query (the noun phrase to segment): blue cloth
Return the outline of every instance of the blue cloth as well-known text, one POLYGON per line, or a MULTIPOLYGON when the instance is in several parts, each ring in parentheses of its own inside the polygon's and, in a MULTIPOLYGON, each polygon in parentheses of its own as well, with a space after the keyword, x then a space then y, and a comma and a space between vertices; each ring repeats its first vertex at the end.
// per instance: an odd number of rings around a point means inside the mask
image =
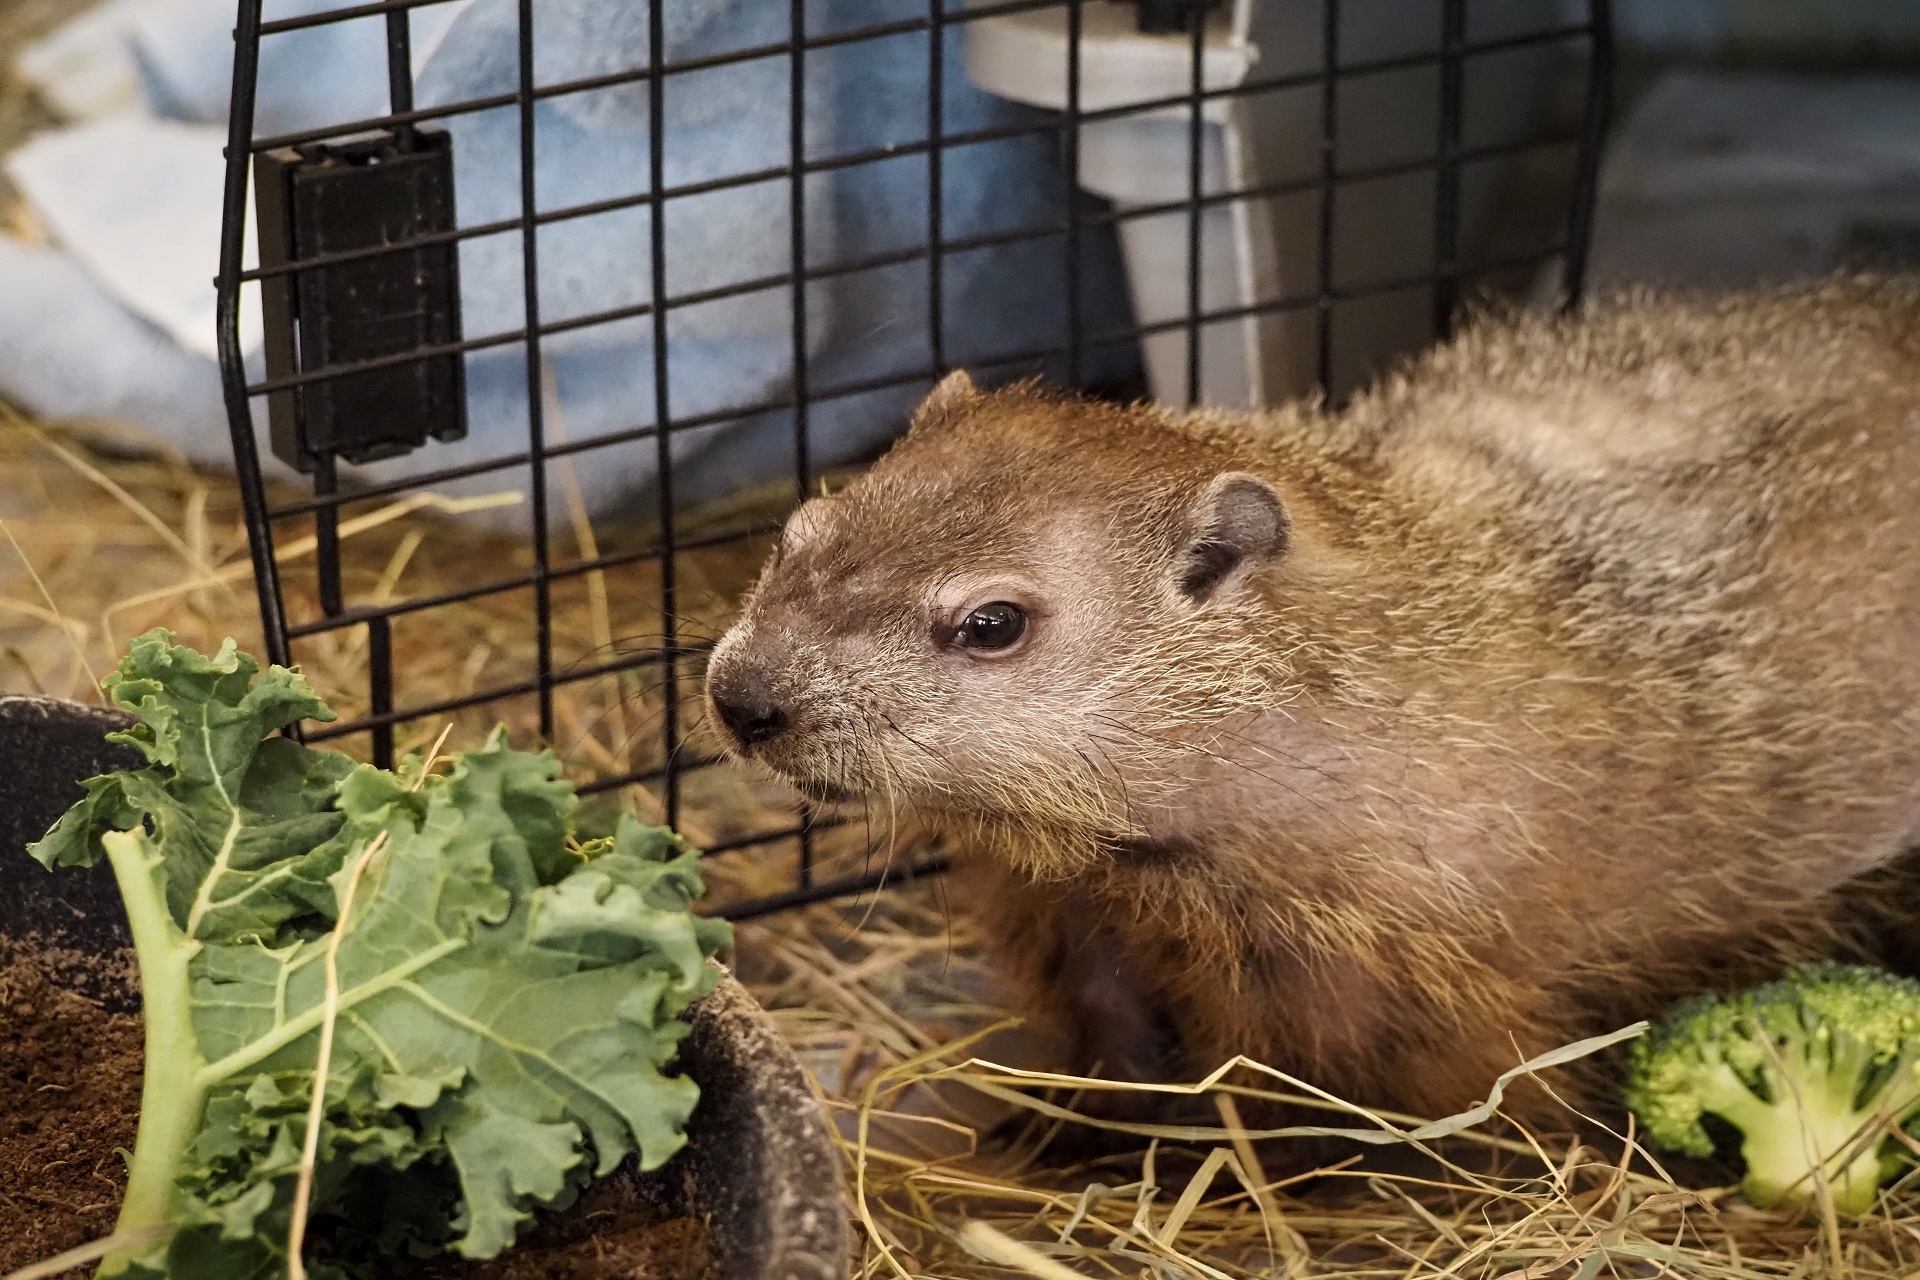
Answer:
POLYGON ((29 246, 0 234, 0 385, 9 399, 45 418, 86 418, 125 423, 160 443, 182 449, 195 459, 230 458, 227 431, 219 413, 221 386, 214 361, 189 351, 120 304, 69 256, 51 248, 29 246))
MULTIPOLYGON (((670 76, 665 82, 665 184, 670 189, 780 168, 790 161, 790 60, 783 54, 670 76)), ((670 311, 667 370, 670 419, 714 417, 792 395, 793 298, 785 285, 670 311)), ((803 82, 807 157, 821 159, 925 142, 930 44, 923 32, 808 51, 803 82)), ((818 280, 808 287, 806 329, 813 392, 930 368, 928 268, 924 258, 818 280)), ((945 357, 956 365, 1065 342, 1064 237, 950 255, 943 263, 945 357)), ((542 101, 536 109, 536 202, 541 210, 647 193, 650 155, 645 82, 542 101)), ((672 297, 783 275, 791 265, 791 182, 781 177, 668 202, 665 282, 672 297)), ((928 160, 911 154, 811 175, 804 184, 806 258, 816 266, 920 249, 928 242, 928 160)), ((652 297, 651 208, 643 206, 545 226, 539 233, 539 317, 546 323, 647 302, 652 297)), ((942 157, 942 235, 949 240, 1062 222, 1064 190, 1051 133, 958 148, 942 157)), ((644 318, 552 336, 542 342, 570 438, 651 425, 656 417, 651 320, 644 318)), ((647 7, 618 0, 541 0, 536 9, 535 82, 545 85, 646 66, 647 7)), ((793 412, 775 409, 675 435, 676 498, 693 501, 790 474, 795 464, 793 412)), ((516 0, 478 0, 456 20, 418 83, 420 104, 443 104, 512 91, 517 87, 516 0)), ((517 216, 520 205, 517 108, 451 117, 460 218, 466 226, 517 216)), ((788 40, 789 7, 757 0, 667 0, 665 60, 675 63, 788 40)), ((877 447, 898 430, 926 383, 813 403, 806 422, 814 463, 826 465, 877 447)), ((478 457, 525 438, 526 360, 518 345, 469 358, 472 440, 432 452, 478 457)), ((462 244, 463 313, 469 337, 519 328, 525 311, 519 236, 514 232, 462 244)), ((943 129, 950 135, 1045 122, 1044 114, 979 92, 965 80, 958 26, 945 33, 943 129)), ((1125 326, 1128 311, 1118 254, 1110 235, 1085 235, 1083 318, 1088 330, 1125 326)), ((648 439, 591 455, 583 473, 595 493, 632 494, 652 481, 658 446, 648 439)), ((841 31, 923 15, 924 6, 899 0, 832 0, 814 7, 815 30, 841 31)), ((1136 359, 1132 350, 1097 352, 1082 373, 1117 378, 1136 359)), ((1060 361, 1027 360, 992 374, 1062 373, 1060 361)))
MULTIPOLYGON (((667 400, 671 419, 714 418, 713 426, 674 433, 676 499, 691 502, 793 474, 793 411, 754 408, 791 397, 794 383, 793 296, 782 282, 748 294, 671 309, 667 322, 667 400)), ((790 161, 790 59, 782 53, 666 78, 663 171, 668 189, 778 169, 790 161)), ((811 392, 930 370, 929 267, 924 256, 813 281, 806 292, 806 347, 811 392)), ((807 157, 821 159, 923 144, 928 128, 929 39, 922 31, 807 50, 804 129, 807 157)), ((960 367, 1065 342, 1065 244, 1061 235, 953 253, 943 259, 944 360, 960 367)), ((536 206, 543 211, 649 193, 649 86, 643 81, 539 101, 534 109, 536 206)), ((783 276, 791 266, 793 183, 778 176, 669 201, 665 215, 665 287, 671 297, 783 276)), ((385 110, 384 20, 375 18, 269 36, 262 45, 257 134, 279 133, 379 115, 385 110)), ((912 153, 812 174, 804 183, 806 258, 815 267, 923 250, 928 236, 928 158, 912 153)), ((652 425, 656 410, 652 318, 640 317, 549 335, 540 344, 560 408, 547 424, 548 443, 652 425)), ((645 204, 546 224, 538 230, 538 319, 545 325, 652 301, 651 209, 645 204)), ((942 159, 942 235, 950 241, 1063 222, 1065 190, 1052 131, 951 149, 942 159)), ((518 87, 518 0, 473 0, 414 12, 415 40, 431 49, 416 77, 416 103, 424 108, 513 91, 518 87)), ((231 0, 157 0, 136 43, 152 100, 184 117, 216 123, 225 115, 231 0)), ((648 5, 630 0, 533 0, 535 82, 549 85, 648 65, 648 5)), ((468 355, 470 438, 355 470, 375 482, 523 450, 528 442, 526 351, 517 341, 468 355)), ((517 105, 442 119, 455 140, 457 217, 463 227, 519 217, 521 180, 517 105)), ((763 0, 660 0, 668 63, 787 42, 791 8, 763 0)), ((820 467, 862 455, 896 434, 927 381, 815 401, 807 413, 812 462, 820 467)), ((469 339, 520 329, 526 313, 518 229, 461 242, 462 314, 469 339)), ((943 125, 949 135, 1048 123, 1048 114, 984 94, 965 79, 962 23, 945 34, 943 125)), ((601 513, 647 503, 658 447, 646 438, 582 456, 575 465, 591 506, 601 513)), ((1130 317, 1118 249, 1106 229, 1082 235, 1082 319, 1088 333, 1124 327, 1130 317)), ((809 34, 924 18, 924 0, 809 0, 809 34)), ((1080 373, 1091 381, 1124 377, 1138 362, 1132 343, 1088 352, 1080 373)), ((203 411, 216 431, 218 403, 195 402, 149 416, 163 432, 203 411)), ((1060 359, 987 366, 984 379, 1065 372, 1060 359)), ((487 492, 526 483, 508 472, 440 485, 447 492, 487 492)), ((269 19, 334 7, 338 0, 273 0, 269 19)), ((168 366, 168 387, 205 387, 168 366)))
MULTIPOLYGON (((385 114, 387 105, 385 17, 377 16, 313 27, 266 37, 261 42, 257 81, 256 132, 271 135, 385 114)), ((134 14, 130 45, 148 99, 156 113, 174 119, 225 123, 232 78, 234 0, 147 0, 134 14)), ((268 22, 311 15, 342 7, 341 0, 265 0, 262 19, 268 22)), ((412 28, 424 35, 445 24, 439 9, 416 10, 412 28)))

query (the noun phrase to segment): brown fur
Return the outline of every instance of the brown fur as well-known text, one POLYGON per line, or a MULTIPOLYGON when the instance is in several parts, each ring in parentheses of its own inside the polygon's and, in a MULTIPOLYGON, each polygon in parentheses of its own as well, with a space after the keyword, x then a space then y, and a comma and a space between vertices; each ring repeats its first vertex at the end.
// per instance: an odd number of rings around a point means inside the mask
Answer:
POLYGON ((1577 322, 1533 317, 1481 322, 1336 415, 1303 405, 1259 416, 1089 404, 1022 387, 983 396, 960 378, 943 383, 896 450, 842 493, 807 504, 711 665, 715 683, 752 672, 793 716, 790 729, 747 753, 822 796, 861 794, 934 811, 967 838, 963 900, 995 927, 1014 977, 1075 1036, 1083 1059, 1136 1075, 1191 1075, 1244 1052, 1357 1101, 1436 1115, 1472 1104, 1518 1058, 1647 1015, 1694 989, 1756 980, 1795 956, 1851 953, 1864 929, 1856 883, 1920 835, 1920 287, 1864 280, 1714 302, 1630 299, 1577 322), (1207 486, 1229 471, 1268 482, 1286 511, 1286 544, 1201 602, 1180 595, 1177 571, 1208 521, 1207 486), (1029 607, 1035 628, 1019 652, 987 661, 938 643, 955 611, 1003 598, 1029 607))

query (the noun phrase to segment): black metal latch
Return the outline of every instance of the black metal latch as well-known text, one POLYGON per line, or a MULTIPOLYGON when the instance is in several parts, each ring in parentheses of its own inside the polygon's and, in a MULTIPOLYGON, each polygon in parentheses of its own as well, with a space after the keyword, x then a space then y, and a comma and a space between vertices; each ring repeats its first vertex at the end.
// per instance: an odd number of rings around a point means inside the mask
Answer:
POLYGON ((1144 34, 1168 34, 1190 32, 1197 18, 1203 20, 1205 15, 1218 6, 1219 0, 1137 0, 1137 29, 1144 34))
POLYGON ((418 127, 364 133, 343 139, 265 152, 257 158, 255 174, 267 378, 302 380, 269 394, 270 437, 275 456, 306 473, 334 456, 356 464, 410 452, 430 439, 451 442, 467 435, 464 363, 459 351, 432 351, 461 342, 457 245, 450 239, 380 252, 364 252, 454 230, 455 216, 451 139, 444 130, 418 127), (362 362, 373 366, 327 378, 310 376, 362 362))

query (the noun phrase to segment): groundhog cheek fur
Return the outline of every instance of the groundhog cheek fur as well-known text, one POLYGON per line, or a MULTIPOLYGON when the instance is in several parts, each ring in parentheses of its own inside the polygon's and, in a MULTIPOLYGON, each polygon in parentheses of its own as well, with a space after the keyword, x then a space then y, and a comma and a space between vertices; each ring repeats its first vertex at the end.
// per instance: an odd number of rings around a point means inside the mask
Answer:
MULTIPOLYGON (((1469 1106, 1522 1057, 1659 1012, 1676 996, 1763 979, 1795 957, 1866 955, 1901 902, 1894 863, 1920 830, 1920 290, 1908 282, 1847 281, 1710 302, 1629 297, 1577 319, 1486 318, 1335 414, 1304 405, 1260 415, 1098 405, 1023 387, 982 395, 960 376, 943 382, 896 449, 844 491, 806 504, 710 666, 716 713, 741 688, 778 710, 784 730, 741 751, 815 794, 917 806, 952 829, 968 903, 996 934, 1010 977, 1076 1044, 1080 1067, 1145 1078, 1191 1077, 1245 1053, 1356 1101, 1432 1116, 1469 1106), (1018 606, 1029 627, 1007 653, 984 653, 959 641, 969 611, 998 600, 1018 606)), ((1563 1081, 1579 1100, 1602 1096, 1591 1076, 1563 1081)))

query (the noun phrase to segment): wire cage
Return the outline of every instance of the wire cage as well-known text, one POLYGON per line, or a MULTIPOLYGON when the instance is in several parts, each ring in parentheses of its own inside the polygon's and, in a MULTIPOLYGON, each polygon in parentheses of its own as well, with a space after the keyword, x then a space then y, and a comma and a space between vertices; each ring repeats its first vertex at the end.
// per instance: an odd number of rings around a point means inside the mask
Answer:
MULTIPOLYGON (((829 468, 868 458, 904 426, 910 404, 951 367, 990 381, 1034 375, 1096 395, 1255 406, 1306 393, 1341 398, 1395 356, 1446 334, 1464 300, 1483 288, 1574 305, 1583 279, 1610 76, 1608 0, 646 0, 381 0, 330 9, 292 0, 239 0, 219 284, 220 363, 269 659, 290 665, 316 637, 356 634, 365 654, 366 714, 303 730, 309 740, 354 736, 384 765, 409 727, 465 710, 518 704, 539 738, 557 740, 556 700, 589 681, 644 688, 658 710, 620 761, 584 770, 583 795, 643 787, 677 824, 690 778, 729 766, 701 741, 689 710, 709 636, 685 625, 687 555, 764 538, 829 468), (369 504, 508 481, 527 496, 508 516, 519 556, 471 566, 471 582, 427 595, 356 591, 342 578, 341 529, 369 504), (520 603, 530 641, 521 669, 487 670, 456 695, 421 698, 395 663, 395 632, 425 614, 486 597, 520 603), (587 652, 556 641, 556 617, 585 579, 647 595, 658 632, 587 652), (638 532, 605 545, 565 534, 581 477, 638 532), (311 60, 322 39, 369 64, 337 94, 311 60), (772 496, 742 517, 697 516, 747 479, 772 496), (296 585, 275 551, 296 532, 313 540, 296 585), (558 375, 591 393, 563 401, 558 375)), ((720 904, 738 919, 940 870, 939 862, 822 874, 811 851, 821 821, 797 801, 781 820, 714 845, 708 853, 797 852, 788 888, 720 904)))

